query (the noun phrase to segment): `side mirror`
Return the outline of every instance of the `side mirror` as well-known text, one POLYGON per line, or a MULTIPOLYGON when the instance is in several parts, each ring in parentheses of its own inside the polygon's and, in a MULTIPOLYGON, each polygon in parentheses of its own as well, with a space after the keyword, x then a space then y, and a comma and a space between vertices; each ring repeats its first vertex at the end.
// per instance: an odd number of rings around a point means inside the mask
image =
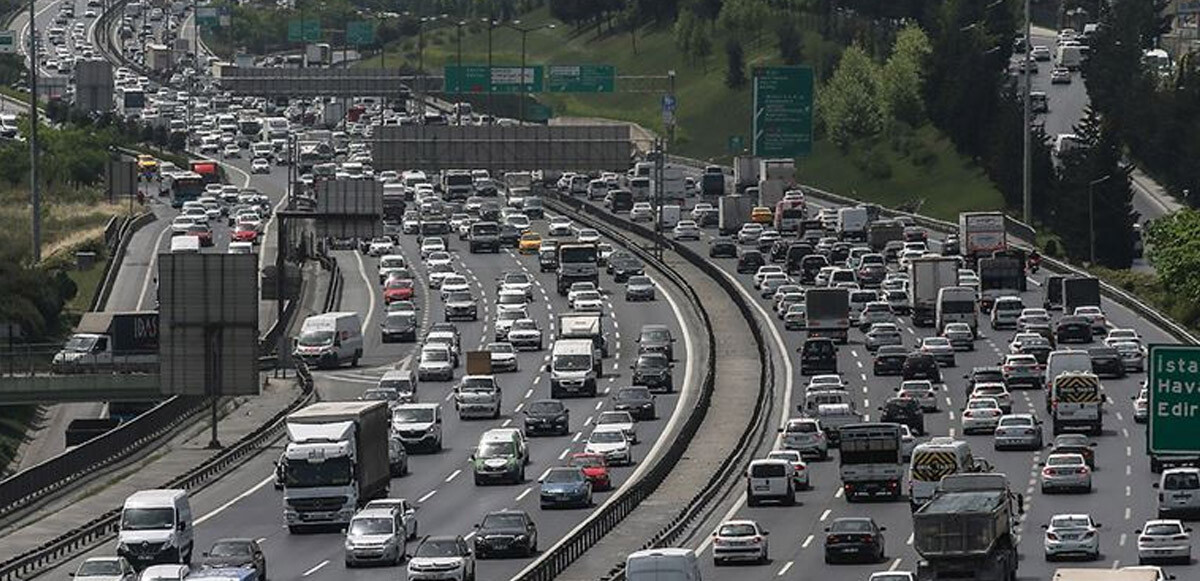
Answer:
POLYGON ((770 534, 770 532, 768 531, 762 531, 762 534, 765 536, 769 536, 770 534))
POLYGON ((886 526, 883 526, 879 527, 880 532, 887 531, 887 527, 886 526))
POLYGON ((476 457, 474 453, 473 453, 468 456, 470 461, 475 461, 476 457))
POLYGON ((1097 445, 1097 443, 1095 442, 1090 442, 1089 445, 1089 447, 1096 447, 1097 445))
POLYGON ((1104 526, 1100 523, 1094 523, 1094 527, 1098 529, 1103 527, 1104 526))
POLYGON ((826 527, 822 530, 824 530, 824 532, 830 532, 830 527, 826 527))
POLYGON ((1157 482, 1155 482, 1151 484, 1151 486, 1152 488, 1157 489, 1159 488, 1159 483, 1157 482))
POLYGON ((1043 524, 1039 527, 1044 530, 1048 529, 1048 525, 1047 524, 1043 524))

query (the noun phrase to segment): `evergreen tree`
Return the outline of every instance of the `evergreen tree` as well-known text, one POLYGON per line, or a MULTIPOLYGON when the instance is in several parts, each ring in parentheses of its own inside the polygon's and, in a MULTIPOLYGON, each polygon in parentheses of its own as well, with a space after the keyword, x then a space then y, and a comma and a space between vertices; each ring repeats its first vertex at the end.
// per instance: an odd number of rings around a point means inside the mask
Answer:
POLYGON ((744 51, 741 42, 734 38, 730 38, 726 44, 727 68, 725 82, 726 86, 732 89, 739 89, 745 86, 747 82, 744 59, 744 51))

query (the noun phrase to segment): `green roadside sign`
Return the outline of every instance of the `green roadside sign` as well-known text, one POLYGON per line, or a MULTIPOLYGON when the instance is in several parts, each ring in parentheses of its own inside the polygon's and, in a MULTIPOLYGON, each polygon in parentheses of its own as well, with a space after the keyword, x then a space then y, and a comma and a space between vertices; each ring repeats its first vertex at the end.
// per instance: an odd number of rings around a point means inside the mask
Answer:
POLYGON ((1148 445, 1150 453, 1159 454, 1200 453, 1200 404, 1200 347, 1180 345, 1152 345, 1149 350, 1148 387, 1148 445))
POLYGON ((356 46, 362 46, 374 44, 375 40, 375 23, 368 21, 357 21, 347 23, 346 32, 346 37, 347 43, 356 46))
POLYGON ((526 66, 523 74, 520 66, 494 66, 490 68, 485 65, 445 65, 444 70, 444 92, 449 94, 468 93, 486 93, 490 92, 504 94, 527 93, 541 93, 544 85, 543 66, 526 66))
POLYGON ((615 67, 611 65, 549 65, 546 71, 545 89, 551 93, 612 93, 615 89, 615 67))
POLYGON ((196 16, 197 24, 202 27, 211 28, 215 28, 219 26, 220 22, 220 16, 217 7, 211 6, 197 7, 196 16))
POLYGON ((757 157, 777 157, 790 158, 810 155, 812 150, 813 108, 813 69, 806 66, 782 66, 778 67, 759 67, 754 70, 753 81, 752 139, 753 155, 757 157))
POLYGON ((290 20, 288 24, 288 42, 317 42, 321 40, 321 24, 319 19, 315 18, 311 19, 302 19, 290 20))

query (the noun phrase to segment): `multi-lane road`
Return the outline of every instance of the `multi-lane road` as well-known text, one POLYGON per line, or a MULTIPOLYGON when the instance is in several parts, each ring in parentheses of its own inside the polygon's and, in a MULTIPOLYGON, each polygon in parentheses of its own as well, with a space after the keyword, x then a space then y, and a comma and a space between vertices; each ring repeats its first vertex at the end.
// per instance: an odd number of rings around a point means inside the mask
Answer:
MULTIPOLYGON (((1081 566, 1137 565, 1135 529, 1156 516, 1156 475, 1150 473, 1145 453, 1145 426, 1133 422, 1133 401, 1145 376, 1135 372, 1122 379, 1104 379, 1103 384, 1107 399, 1104 435, 1094 438, 1097 463, 1091 494, 1045 495, 1039 491, 1038 477, 1048 449, 1038 452, 993 451, 991 435, 962 436, 959 414, 967 396, 964 375, 976 366, 996 366, 1003 358, 1013 331, 994 331, 983 321, 975 352, 958 352, 956 366, 942 371, 946 382, 939 387, 939 412, 927 414, 925 420, 929 436, 952 436, 966 440, 977 457, 984 457, 1008 477, 1013 488, 1024 495, 1026 512, 1022 526, 1020 579, 1049 579, 1060 563, 1048 563, 1043 559, 1041 526, 1055 513, 1088 513, 1105 526, 1101 530, 1101 561, 1081 566)), ((872 571, 915 570, 918 558, 912 547, 912 519, 909 503, 849 503, 842 495, 835 451, 829 461, 809 463, 813 489, 798 493, 799 504, 793 507, 771 505, 749 508, 741 497, 724 511, 725 518, 754 519, 770 531, 771 562, 762 566, 713 568, 708 539, 692 547, 701 554, 706 579, 761 579, 822 577, 851 580, 866 579, 872 571), (823 557, 824 528, 835 518, 867 515, 886 528, 887 562, 857 565, 825 565, 823 557)), ((760 315, 769 325, 773 348, 789 353, 786 383, 775 408, 782 411, 775 424, 798 415, 794 402, 801 401, 808 378, 800 376, 795 351, 804 333, 786 329, 753 287, 750 274, 736 274, 734 259, 712 259, 725 273, 739 282, 747 298, 762 308, 760 315)), ((864 348, 862 332, 852 330, 849 344, 838 348, 839 369, 864 417, 878 419, 877 407, 892 396, 901 378, 873 376, 871 354, 864 348)), ((1102 307, 1113 327, 1136 329, 1147 344, 1175 342, 1173 338, 1124 307, 1105 299, 1102 307)), ((1047 445, 1052 441, 1042 391, 1014 390, 1014 413, 1033 413, 1045 422, 1047 445)), ((1030 277, 1029 291, 1021 295, 1027 306, 1041 306, 1043 273, 1030 277)), ((932 335, 932 328, 915 328, 903 317, 900 323, 906 335, 905 345, 915 346, 922 337, 932 335)), ((1181 580, 1197 574, 1193 566, 1166 568, 1181 580)), ((707 242, 716 232, 709 230, 701 241, 684 243, 698 252, 705 253, 707 242)))

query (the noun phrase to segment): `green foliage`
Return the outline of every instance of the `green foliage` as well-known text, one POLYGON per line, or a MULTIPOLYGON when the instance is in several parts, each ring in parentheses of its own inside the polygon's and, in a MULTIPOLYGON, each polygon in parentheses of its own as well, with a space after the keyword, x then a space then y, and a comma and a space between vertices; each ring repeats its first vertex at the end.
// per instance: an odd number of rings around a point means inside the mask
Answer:
POLYGON ((924 101, 922 92, 924 87, 926 63, 932 49, 928 38, 920 27, 910 24, 900 31, 893 46, 891 55, 883 67, 881 87, 883 102, 892 118, 915 126, 925 121, 924 101))
POLYGON ((770 18, 770 11, 764 0, 724 0, 717 23, 733 35, 757 39, 761 33, 763 26, 770 18))
POLYGON ((855 141, 874 138, 885 128, 885 112, 880 93, 879 68, 861 48, 856 45, 846 49, 834 75, 817 95, 817 109, 830 140, 841 148, 847 148, 855 141))
POLYGON ((64 305, 78 292, 75 284, 64 272, 24 265, 16 249, 5 249, 3 258, 0 262, 0 295, 6 298, 0 302, 0 320, 9 321, 19 324, 27 340, 42 340, 56 337, 66 328, 61 318, 64 305))
POLYGON ((1194 303, 1200 303, 1200 210, 1184 209, 1150 222, 1145 232, 1148 257, 1154 265, 1161 279, 1169 289, 1183 300, 1194 303))
POLYGON ((775 31, 780 57, 786 65, 796 65, 803 62, 802 37, 795 19, 785 14, 779 14, 776 22, 775 31))
POLYGON ((725 81, 725 85, 731 89, 739 89, 745 86, 747 81, 742 43, 734 38, 730 38, 726 44, 726 51, 727 63, 725 81))

